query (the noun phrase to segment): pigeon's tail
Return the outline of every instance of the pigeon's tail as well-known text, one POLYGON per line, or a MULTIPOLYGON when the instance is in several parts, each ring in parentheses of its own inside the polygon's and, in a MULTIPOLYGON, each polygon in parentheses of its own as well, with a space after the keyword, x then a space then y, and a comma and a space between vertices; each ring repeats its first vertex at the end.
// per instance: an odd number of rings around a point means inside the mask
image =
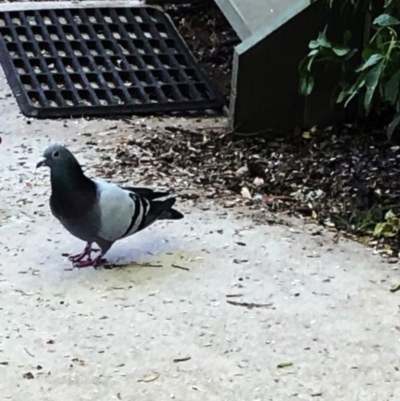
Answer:
POLYGON ((172 208, 176 201, 176 198, 170 198, 162 201, 158 200, 150 200, 150 209, 147 215, 140 228, 141 229, 147 227, 151 224, 157 220, 174 220, 183 218, 182 214, 176 210, 172 208))
POLYGON ((181 219, 185 216, 182 213, 175 209, 171 208, 170 210, 163 212, 159 219, 162 220, 176 220, 181 219))
POLYGON ((170 198, 162 202, 156 202, 160 204, 159 206, 163 211, 158 219, 161 220, 176 220, 181 219, 185 216, 182 213, 172 207, 175 203, 176 202, 176 198, 170 198))

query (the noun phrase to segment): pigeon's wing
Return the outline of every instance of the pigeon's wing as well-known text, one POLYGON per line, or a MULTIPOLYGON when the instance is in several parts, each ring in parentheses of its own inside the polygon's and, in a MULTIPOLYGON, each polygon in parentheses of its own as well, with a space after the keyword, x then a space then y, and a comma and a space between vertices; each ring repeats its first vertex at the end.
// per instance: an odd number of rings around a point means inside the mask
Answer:
POLYGON ((153 189, 141 187, 120 187, 123 189, 130 192, 133 192, 142 197, 144 197, 149 200, 157 199, 160 198, 168 196, 169 194, 168 192, 154 191, 153 189))
MULTIPOLYGON (((158 200, 159 198, 163 198, 172 194, 169 192, 158 192, 153 190, 153 189, 141 187, 120 187, 127 191, 133 192, 140 196, 145 198, 148 200, 158 200)), ((182 213, 172 208, 172 207, 168 208, 168 206, 163 204, 164 211, 161 216, 157 217, 160 219, 175 220, 180 219, 184 217, 182 213)), ((154 206, 152 202, 153 210, 154 212, 154 206)))
POLYGON ((140 224, 145 217, 150 206, 147 200, 131 192, 127 191, 116 185, 103 181, 96 181, 98 192, 97 214, 99 215, 100 223, 100 227, 98 237, 107 241, 113 242, 137 230, 140 224))
POLYGON ((98 213, 100 216, 100 228, 98 237, 104 240, 112 242, 122 238, 127 237, 147 227, 159 218, 164 212, 169 211, 175 202, 175 198, 171 198, 164 201, 153 201, 141 196, 134 192, 129 191, 111 183, 103 181, 97 181, 98 193, 98 213))

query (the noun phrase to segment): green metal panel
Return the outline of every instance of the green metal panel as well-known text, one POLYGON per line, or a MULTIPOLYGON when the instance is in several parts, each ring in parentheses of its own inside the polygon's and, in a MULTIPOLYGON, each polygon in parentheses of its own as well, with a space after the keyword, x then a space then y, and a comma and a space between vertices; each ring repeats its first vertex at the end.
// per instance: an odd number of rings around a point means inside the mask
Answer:
MULTIPOLYGON (((248 133, 266 130, 282 131, 291 130, 296 126, 325 125, 333 123, 338 116, 333 106, 333 92, 337 87, 340 76, 340 71, 332 71, 324 76, 320 76, 313 95, 305 98, 298 94, 299 79, 298 66, 301 59, 307 54, 309 41, 317 36, 319 31, 323 30, 330 19, 336 22, 331 33, 335 37, 341 37, 345 28, 342 23, 337 23, 340 19, 339 11, 326 9, 322 1, 310 5, 308 0, 301 0, 296 2, 286 1, 287 9, 244 41, 235 48, 230 107, 230 128, 239 132, 248 133)), ((362 34, 362 21, 358 18, 353 22, 360 25, 360 36, 353 39, 361 44, 362 34)))
POLYGON ((299 0, 295 1, 291 0, 215 0, 215 1, 241 39, 245 40, 260 30, 260 35, 265 28, 268 29, 263 33, 268 35, 268 30, 271 32, 309 6, 310 0, 299 0))

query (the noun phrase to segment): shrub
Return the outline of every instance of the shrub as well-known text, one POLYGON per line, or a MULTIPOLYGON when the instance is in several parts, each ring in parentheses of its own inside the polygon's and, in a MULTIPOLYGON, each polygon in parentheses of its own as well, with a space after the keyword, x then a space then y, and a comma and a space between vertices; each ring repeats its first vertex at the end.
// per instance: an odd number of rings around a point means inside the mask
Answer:
POLYGON ((312 2, 319 1, 325 1, 330 8, 334 3, 341 2, 341 8, 344 18, 351 12, 366 16, 367 25, 365 30, 366 36, 363 49, 352 48, 349 44, 352 34, 351 30, 345 31, 341 43, 334 43, 328 39, 329 24, 319 34, 318 38, 309 43, 310 52, 301 62, 299 66, 300 78, 300 94, 307 95, 312 93, 315 81, 318 77, 319 65, 340 66, 342 73, 340 88, 336 95, 336 103, 342 103, 345 107, 355 98, 362 98, 365 115, 368 116, 372 109, 379 114, 388 113, 390 117, 387 132, 389 139, 400 123, 400 37, 400 0, 384 0, 380 2, 376 0, 311 0, 312 2), (361 63, 354 71, 354 58, 356 54, 361 58, 361 63))

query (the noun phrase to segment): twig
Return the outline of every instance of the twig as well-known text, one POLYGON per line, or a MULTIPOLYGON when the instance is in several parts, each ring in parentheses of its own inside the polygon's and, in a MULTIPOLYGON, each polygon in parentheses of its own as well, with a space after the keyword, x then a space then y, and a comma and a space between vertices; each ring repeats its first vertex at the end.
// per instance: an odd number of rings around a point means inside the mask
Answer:
POLYGON ((186 271, 190 271, 190 269, 186 267, 180 266, 175 264, 171 264, 172 267, 178 269, 184 270, 186 271))
POLYGON ((185 362, 190 360, 192 358, 189 356, 187 357, 181 358, 177 358, 173 359, 173 362, 176 363, 185 362))
POLYGON ((244 133, 238 132, 238 129, 249 119, 247 118, 243 120, 230 130, 226 132, 222 138, 223 139, 231 135, 233 136, 242 137, 252 137, 264 134, 267 134, 274 133, 274 139, 281 138, 287 138, 288 136, 287 132, 283 131, 279 131, 279 132, 275 130, 266 128, 267 129, 262 129, 257 131, 248 133, 244 133))
POLYGON ((33 358, 34 358, 34 355, 30 353, 27 349, 27 348, 24 347, 24 351, 30 356, 33 358))
POLYGON ((206 127, 201 127, 195 128, 200 131, 207 130, 211 130, 209 131, 215 130, 219 130, 226 129, 226 126, 211 126, 213 127, 208 126, 206 127))
POLYGON ((121 264, 107 264, 102 267, 107 270, 112 269, 118 268, 133 267, 145 267, 160 268, 164 266, 160 264, 143 263, 141 264, 133 262, 132 262, 131 263, 121 264))
POLYGON ((178 127, 170 126, 166 126, 165 129, 166 130, 173 133, 180 133, 192 135, 204 135, 200 133, 193 130, 186 129, 178 127))
POLYGON ((145 267, 160 268, 164 266, 160 264, 142 263, 144 264, 138 264, 138 266, 145 267))
POLYGON ((273 304, 274 303, 262 304, 254 303, 242 302, 238 302, 229 300, 225 301, 229 304, 236 306, 240 306, 245 307, 249 309, 258 308, 267 308, 272 306, 273 304))

